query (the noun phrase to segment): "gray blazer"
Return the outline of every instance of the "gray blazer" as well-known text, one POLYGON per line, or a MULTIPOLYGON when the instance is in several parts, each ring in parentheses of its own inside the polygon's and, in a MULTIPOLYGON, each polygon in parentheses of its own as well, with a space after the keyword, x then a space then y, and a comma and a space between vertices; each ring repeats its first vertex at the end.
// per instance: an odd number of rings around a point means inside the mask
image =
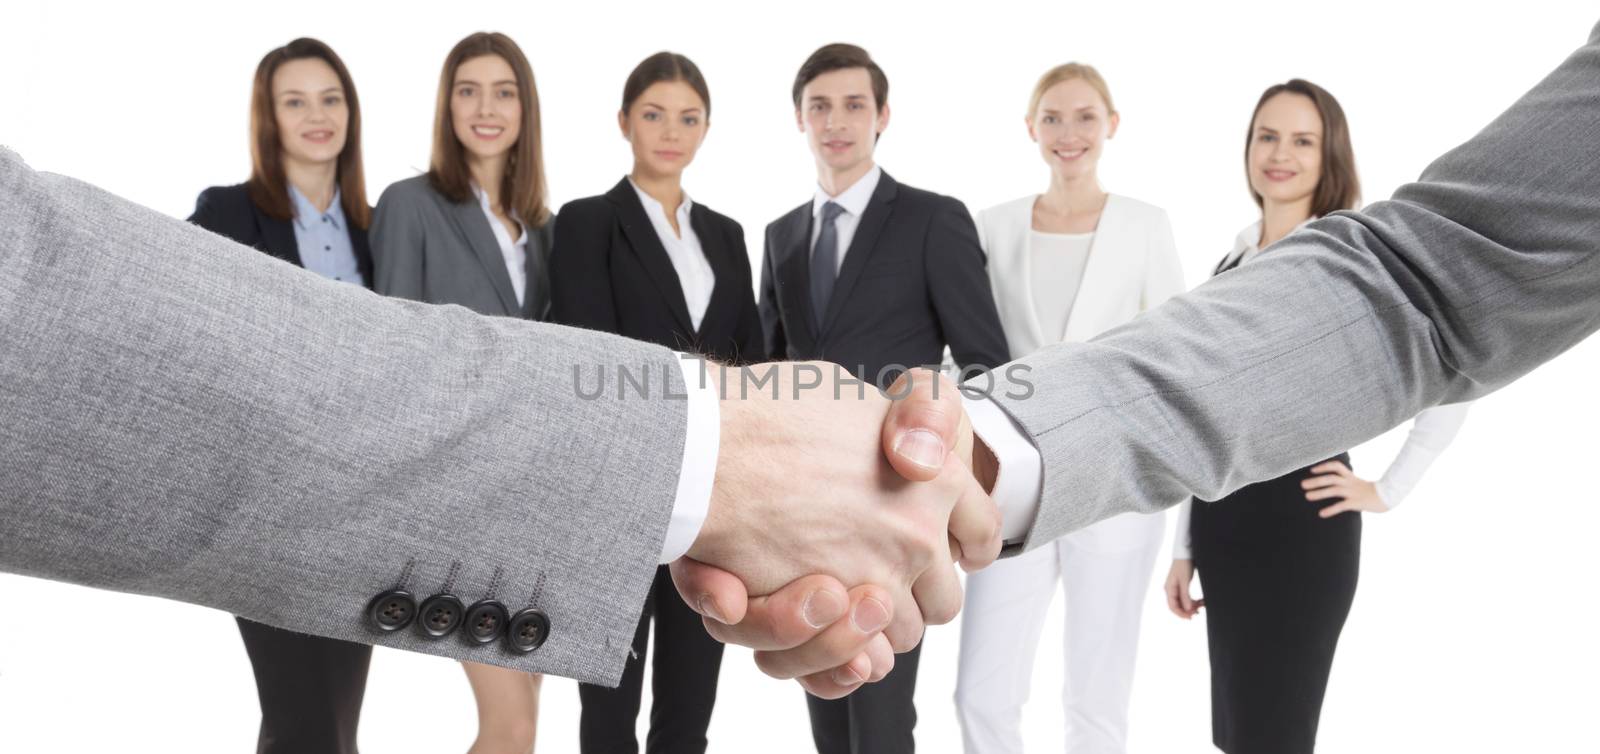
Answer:
POLYGON ((458 304, 485 315, 513 316, 539 320, 546 318, 550 303, 548 270, 554 217, 539 228, 528 229, 528 277, 523 306, 519 306, 502 253, 486 216, 477 201, 452 202, 433 188, 423 174, 394 183, 384 191, 376 207, 369 233, 375 265, 374 290, 381 294, 430 303, 458 304))
POLYGON ((80 182, 30 170, 14 151, 0 152, 0 570, 197 603, 291 630, 616 685, 661 551, 682 459, 685 417, 683 381, 678 360, 665 348, 610 335, 384 297, 319 276, 80 182), (534 651, 520 654, 505 640, 472 644, 463 629, 438 639, 423 634, 421 613, 403 631, 383 632, 373 620, 374 598, 395 588, 409 592, 417 606, 435 594, 452 594, 466 605, 492 598, 513 614, 536 609, 548 619, 548 638, 534 651), (574 369, 582 369, 587 387, 601 364, 648 368, 654 399, 576 396, 574 369))
MULTIPOLYGON (((388 299, 327 280, 79 182, 32 172, 15 153, 0 148, 0 569, 202 604, 295 630, 614 684, 618 680, 665 534, 683 449, 686 416, 682 400, 579 399, 572 371, 600 364, 645 365, 664 376, 651 385, 682 395, 681 371, 669 350, 619 337, 388 299), (543 608, 551 622, 548 642, 528 655, 405 631, 377 633, 367 619, 370 596, 395 586, 543 608)), ((1022 359, 996 383, 997 400, 1041 449, 1044 493, 1030 539, 1035 544, 1125 510, 1157 510, 1193 494, 1209 500, 1357 444, 1433 405, 1475 398, 1511 381, 1600 329, 1600 162, 1572 152, 1600 139, 1600 35, 1471 140, 1443 157, 1391 201, 1314 222, 1256 263, 1225 274, 1087 343, 1055 345, 1022 359)))

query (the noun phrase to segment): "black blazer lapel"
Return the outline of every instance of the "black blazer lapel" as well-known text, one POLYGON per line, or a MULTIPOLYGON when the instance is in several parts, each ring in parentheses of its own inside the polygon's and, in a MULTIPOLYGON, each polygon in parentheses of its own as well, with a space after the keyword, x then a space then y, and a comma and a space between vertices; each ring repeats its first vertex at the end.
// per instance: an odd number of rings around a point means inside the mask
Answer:
POLYGON ((262 243, 265 251, 271 255, 300 267, 304 267, 295 237, 292 222, 280 220, 268 216, 252 203, 251 207, 261 234, 262 243))
POLYGON ((690 223, 702 247, 713 272, 714 282, 710 299, 700 327, 695 334, 698 339, 708 333, 717 332, 716 326, 726 320, 730 323, 729 330, 733 330, 734 319, 741 313, 739 309, 740 301, 735 291, 733 249, 726 243, 720 229, 711 226, 706 211, 697 203, 691 208, 690 223))
POLYGON ((625 178, 605 196, 617 208, 617 215, 624 234, 632 250, 646 270, 685 334, 695 333, 679 279, 668 255, 630 182, 625 178))
POLYGON ((782 311, 794 316, 784 317, 783 324, 791 344, 797 346, 799 351, 809 353, 814 351, 821 337, 814 323, 815 318, 810 299, 810 244, 812 202, 808 202, 790 215, 774 262, 779 283, 778 289, 782 311), (796 336, 804 333, 810 342, 800 341, 796 336))
POLYGON ((884 171, 860 220, 845 257, 823 318, 820 336, 825 335, 843 307, 877 243, 878 238, 892 210, 892 203, 897 193, 897 183, 884 171))
POLYGON ((507 314, 514 314, 521 311, 500 247, 488 219, 475 197, 463 202, 451 202, 448 214, 484 268, 507 314))
POLYGON ((548 221, 539 229, 530 232, 527 247, 527 274, 528 278, 525 289, 523 313, 526 318, 540 322, 547 318, 551 302, 549 276, 549 259, 553 244, 553 223, 548 221))

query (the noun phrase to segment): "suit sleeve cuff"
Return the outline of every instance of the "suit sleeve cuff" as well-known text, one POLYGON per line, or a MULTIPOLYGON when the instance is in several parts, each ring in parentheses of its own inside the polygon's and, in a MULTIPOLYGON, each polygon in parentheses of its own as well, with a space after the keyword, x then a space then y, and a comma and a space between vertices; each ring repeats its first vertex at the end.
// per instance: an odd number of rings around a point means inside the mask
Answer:
POLYGON ((1024 542, 1030 533, 1041 496, 1042 486, 1042 458, 1036 447, 1012 418, 989 398, 963 395, 963 401, 975 434, 993 453, 998 465, 994 487, 991 494, 1002 516, 1002 541, 1008 545, 1024 542))
POLYGON ((663 565, 684 556, 697 537, 706 519, 715 475, 720 439, 720 408, 716 389, 705 375, 705 360, 686 354, 678 354, 686 388, 687 402, 687 427, 681 466, 673 508, 659 560, 663 565))

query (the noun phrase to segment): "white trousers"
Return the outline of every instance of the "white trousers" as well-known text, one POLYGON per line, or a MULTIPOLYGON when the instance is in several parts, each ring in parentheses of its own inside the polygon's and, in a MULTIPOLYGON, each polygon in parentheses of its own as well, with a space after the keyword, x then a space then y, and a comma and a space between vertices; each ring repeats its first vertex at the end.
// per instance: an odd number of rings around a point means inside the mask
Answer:
POLYGON ((1007 754, 1023 752, 1020 710, 1028 698, 1034 659, 1043 623, 1059 579, 1065 597, 1065 677, 1063 689, 1067 753, 1072 754, 1123 754, 1142 608, 1149 592, 1152 569, 1164 535, 1164 516, 1127 513, 1098 523, 1014 558, 1003 560, 968 577, 960 646, 956 702, 967 754, 1007 754))

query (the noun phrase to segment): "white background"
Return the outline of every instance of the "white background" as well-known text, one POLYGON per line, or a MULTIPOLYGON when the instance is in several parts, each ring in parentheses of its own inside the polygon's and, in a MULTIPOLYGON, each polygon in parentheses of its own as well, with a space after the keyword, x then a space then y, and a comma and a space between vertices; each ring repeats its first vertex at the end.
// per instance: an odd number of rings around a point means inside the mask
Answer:
MULTIPOLYGON (((166 4, 65 1, 8 4, 0 24, 0 139, 38 168, 73 175, 180 218, 202 188, 246 178, 248 86, 261 53, 300 34, 327 40, 351 67, 364 108, 369 197, 426 165, 438 64, 457 38, 479 29, 505 30, 521 43, 539 77, 552 205, 608 189, 630 165, 614 120, 624 76, 641 57, 667 47, 698 61, 713 90, 713 129, 685 184, 693 197, 742 221, 756 260, 765 223, 811 196, 813 168, 788 98, 794 69, 820 43, 851 40, 869 48, 891 77, 892 123, 879 148, 880 162, 901 181, 961 197, 974 210, 1045 187, 1047 173, 1021 123, 1032 82, 1049 66, 1072 59, 1097 64, 1111 85, 1124 121, 1101 166, 1105 187, 1169 209, 1190 284, 1198 284, 1254 213, 1241 172, 1243 138, 1251 108, 1264 86, 1299 75, 1328 87, 1348 110, 1367 200, 1382 198, 1493 117, 1585 40, 1600 10, 1582 2, 1456 3, 1037 3, 389 3, 347 7, 312 2, 166 4)), ((1600 752, 1592 721, 1599 704, 1593 547, 1600 524, 1593 474, 1600 344, 1590 341, 1476 406, 1459 438, 1400 512, 1367 519, 1362 585, 1340 648, 1321 724, 1323 752, 1600 752)), ((257 710, 250 669, 230 616, 196 607, 0 575, 0 751, 253 752, 257 710)), ((1132 711, 1133 752, 1209 751, 1205 627, 1166 614, 1157 595, 1165 554, 1151 583, 1132 711)), ((475 730, 474 706, 458 665, 436 658, 379 649, 374 658, 360 738, 365 752, 464 751, 475 730)), ((808 727, 799 688, 759 676, 745 651, 729 650, 710 736, 712 752, 808 752, 808 727)), ((928 632, 918 692, 920 747, 935 753, 960 749, 952 700, 957 626, 928 632)), ((1041 647, 1025 729, 1033 751, 1061 750, 1059 599, 1041 647)), ((540 752, 576 751, 577 698, 572 681, 548 679, 541 718, 540 752)), ((1402 436, 1393 432, 1355 450, 1358 471, 1378 474, 1402 436)), ((1572 160, 1596 159, 1595 143, 1572 143, 1572 160)))

